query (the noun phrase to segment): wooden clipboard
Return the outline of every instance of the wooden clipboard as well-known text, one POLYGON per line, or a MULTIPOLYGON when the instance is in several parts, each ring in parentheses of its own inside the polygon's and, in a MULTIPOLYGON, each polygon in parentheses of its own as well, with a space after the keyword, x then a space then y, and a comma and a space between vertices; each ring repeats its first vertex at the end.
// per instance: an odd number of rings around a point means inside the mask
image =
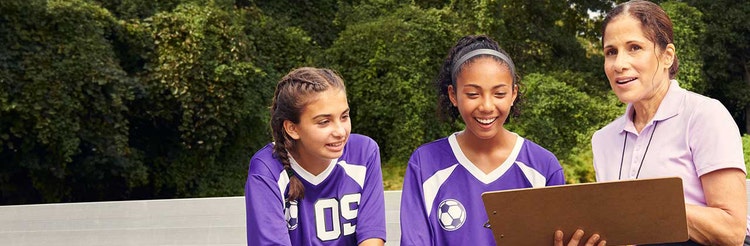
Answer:
POLYGON ((578 184, 510 190, 484 192, 482 197, 489 220, 489 224, 497 244, 502 246, 509 245, 515 246, 530 245, 552 245, 555 230, 562 230, 565 234, 565 243, 569 240, 577 228, 583 229, 585 233, 581 246, 592 234, 597 233, 610 245, 651 244, 658 243, 683 242, 689 240, 681 178, 676 177, 661 178, 578 184))

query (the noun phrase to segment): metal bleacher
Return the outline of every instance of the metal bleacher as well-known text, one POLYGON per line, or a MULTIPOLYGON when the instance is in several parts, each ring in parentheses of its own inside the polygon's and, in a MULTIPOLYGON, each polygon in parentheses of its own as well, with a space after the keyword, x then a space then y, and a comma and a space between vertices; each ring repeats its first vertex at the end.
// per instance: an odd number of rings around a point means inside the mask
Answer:
MULTIPOLYGON (((124 245, 153 246, 181 245, 234 246, 246 245, 245 214, 244 196, 230 197, 183 199, 149 200, 103 202, 0 206, 0 245, 23 246, 66 246, 70 245, 83 246, 120 246, 124 245)), ((400 191, 385 191, 387 233, 387 245, 398 245, 400 236, 399 219, 400 191)))

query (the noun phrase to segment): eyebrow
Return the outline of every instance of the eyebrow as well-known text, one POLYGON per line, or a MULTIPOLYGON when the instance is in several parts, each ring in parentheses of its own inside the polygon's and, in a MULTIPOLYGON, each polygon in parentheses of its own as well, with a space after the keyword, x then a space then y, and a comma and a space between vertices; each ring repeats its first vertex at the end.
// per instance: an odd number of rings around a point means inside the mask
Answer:
MULTIPOLYGON (((471 87, 481 89, 482 87, 478 85, 474 84, 467 84, 463 86, 466 87, 471 87)), ((502 87, 506 87, 509 85, 505 84, 501 84, 494 86, 490 89, 497 89, 502 87)))
MULTIPOLYGON (((319 114, 321 115, 317 115, 313 117, 313 120, 316 120, 320 118, 328 118, 332 117, 332 114, 319 114)), ((350 110, 350 108, 348 108, 345 110, 340 114, 345 114, 349 112, 350 110)))
MULTIPOLYGON (((630 40, 625 42, 625 45, 629 45, 634 43, 639 44, 647 43, 645 42, 647 41, 639 40, 630 40)), ((610 45, 606 45, 602 48, 604 49, 614 47, 612 44, 608 44, 610 45)))

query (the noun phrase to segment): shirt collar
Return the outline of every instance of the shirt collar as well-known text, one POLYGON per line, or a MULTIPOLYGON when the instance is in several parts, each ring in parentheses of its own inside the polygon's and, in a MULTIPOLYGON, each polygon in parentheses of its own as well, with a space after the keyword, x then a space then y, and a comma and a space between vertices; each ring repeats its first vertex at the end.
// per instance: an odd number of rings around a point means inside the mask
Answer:
MULTIPOLYGON (((647 126, 651 125, 656 121, 662 121, 678 115, 684 106, 685 94, 686 90, 680 87, 677 80, 670 80, 670 86, 664 98, 660 104, 655 115, 646 125, 647 126)), ((634 109, 632 103, 627 105, 625 115, 623 115, 622 127, 623 131, 636 132, 632 117, 634 109)))

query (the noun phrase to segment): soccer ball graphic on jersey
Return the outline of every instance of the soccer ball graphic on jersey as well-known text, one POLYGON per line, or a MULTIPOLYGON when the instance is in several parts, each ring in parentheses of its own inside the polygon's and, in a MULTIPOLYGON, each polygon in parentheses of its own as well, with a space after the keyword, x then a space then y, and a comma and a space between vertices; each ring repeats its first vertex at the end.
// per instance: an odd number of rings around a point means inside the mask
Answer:
POLYGON ((452 199, 446 199, 441 202, 438 207, 438 218, 440 222, 441 227, 445 230, 449 231, 453 231, 458 229, 462 226, 466 219, 466 212, 464 207, 461 203, 456 200, 452 199))
POLYGON ((293 230, 297 228, 298 224, 298 204, 296 200, 294 201, 287 201, 286 203, 285 214, 285 218, 287 222, 288 231, 289 230, 293 230))

